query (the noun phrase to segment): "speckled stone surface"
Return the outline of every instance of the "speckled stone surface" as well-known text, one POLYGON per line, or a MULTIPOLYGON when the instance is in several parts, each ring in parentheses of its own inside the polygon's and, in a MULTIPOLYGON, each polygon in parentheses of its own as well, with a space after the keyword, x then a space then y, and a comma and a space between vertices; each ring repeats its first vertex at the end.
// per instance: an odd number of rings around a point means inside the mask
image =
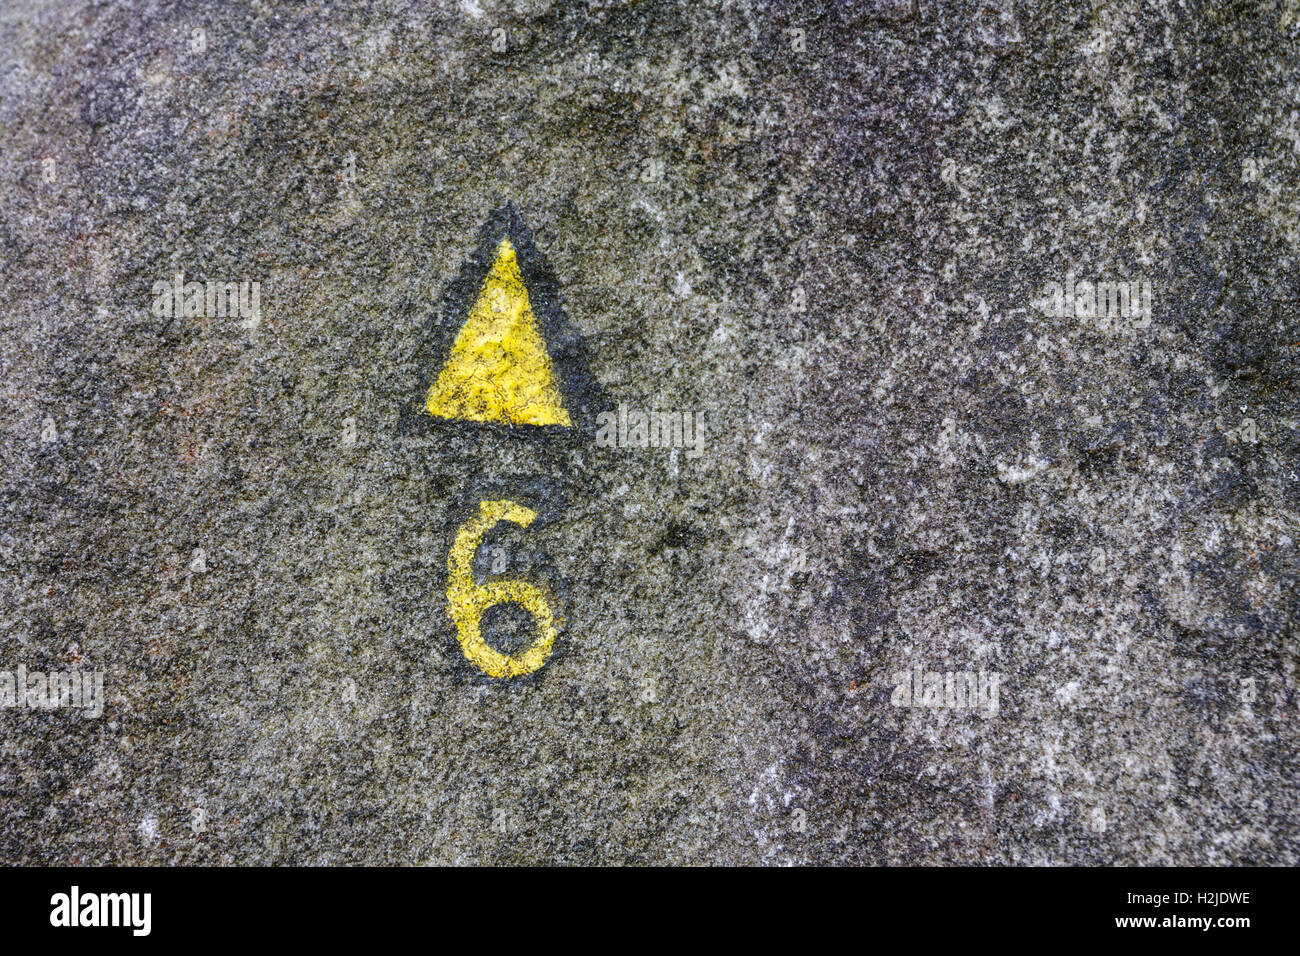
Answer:
MULTIPOLYGON (((1300 237, 1300 9, 1293 3, 767 2, 223 4, 23 0, 0 8, 0 671, 102 670, 105 711, 0 709, 0 861, 32 863, 1296 863, 1300 853, 1296 663, 1300 426, 1296 261, 1300 237), (574 330, 582 406, 701 413, 703 452, 597 446, 589 419, 564 435, 414 419, 492 215, 510 204, 530 232, 555 311, 574 330), (475 569, 548 583, 564 615, 557 651, 532 678, 491 682, 467 666, 446 613, 447 554, 458 525, 487 497, 526 497, 542 520, 486 542, 475 569), (156 315, 154 288, 181 271, 189 281, 259 282, 257 318, 156 315), (1114 318, 1046 306, 1051 282, 1147 282, 1151 312, 1114 318), (915 668, 997 682, 997 706, 902 706, 915 668)), ((503 612, 492 625, 504 648, 524 626, 503 612)))

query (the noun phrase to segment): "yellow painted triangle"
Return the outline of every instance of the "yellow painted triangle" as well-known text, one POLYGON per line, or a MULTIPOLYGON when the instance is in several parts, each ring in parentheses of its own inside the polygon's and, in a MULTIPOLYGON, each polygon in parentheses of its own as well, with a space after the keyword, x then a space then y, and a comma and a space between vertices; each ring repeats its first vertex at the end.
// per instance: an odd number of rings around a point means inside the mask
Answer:
POLYGON ((552 360, 539 331, 511 242, 503 238, 497 247, 496 256, 445 363, 426 398, 428 413, 441 418, 529 425, 572 425, 556 381, 552 360))

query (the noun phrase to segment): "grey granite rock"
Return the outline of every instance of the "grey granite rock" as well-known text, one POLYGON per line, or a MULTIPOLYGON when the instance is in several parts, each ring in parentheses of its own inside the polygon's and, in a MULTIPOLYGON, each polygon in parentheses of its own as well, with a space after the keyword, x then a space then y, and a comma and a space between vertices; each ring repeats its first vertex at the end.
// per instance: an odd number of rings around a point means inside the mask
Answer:
MULTIPOLYGON (((1296 264, 1300 235, 1300 16, 1294 4, 907 2, 131 3, 22 0, 0 8, 0 423, 0 670, 103 672, 104 711, 0 709, 0 860, 31 863, 1288 863, 1300 856, 1297 782, 1298 452, 1296 264), (539 282, 554 282, 553 320, 568 323, 583 420, 569 431, 421 421, 418 405, 459 318, 491 218, 509 205, 531 233, 539 282), (487 497, 527 498, 542 520, 489 541, 475 568, 548 583, 565 619, 556 652, 534 676, 494 682, 467 665, 446 612, 447 555, 458 526, 487 497), (598 447, 588 413, 620 406, 703 413, 703 451, 598 447), (154 283, 188 279, 260 283, 257 317, 156 315, 154 283), (1134 314, 1091 316, 1086 285, 1064 309, 1049 297, 1066 280, 1134 283, 1134 314), (972 674, 974 695, 925 707, 926 674, 972 674)), ((525 626, 503 611, 490 636, 504 648, 525 626)))

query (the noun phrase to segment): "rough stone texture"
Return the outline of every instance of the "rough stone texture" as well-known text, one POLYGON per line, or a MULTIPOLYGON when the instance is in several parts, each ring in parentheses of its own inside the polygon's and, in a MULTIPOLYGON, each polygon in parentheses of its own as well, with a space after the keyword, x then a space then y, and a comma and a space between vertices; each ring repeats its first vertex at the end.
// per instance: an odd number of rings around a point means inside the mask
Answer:
POLYGON ((1155 2, 514 3, 217 4, 24 0, 0 8, 0 423, 0 669, 102 668, 109 704, 99 721, 66 711, 0 710, 0 858, 6 862, 257 863, 413 862, 1295 863, 1300 856, 1297 737, 1297 247, 1300 243, 1300 12, 1294 3, 1155 2), (491 214, 509 201, 532 230, 607 406, 704 411, 708 438, 702 458, 480 427, 402 428, 429 377, 432 344, 455 319, 441 306, 491 214), (547 523, 500 535, 513 575, 549 581, 565 603, 560 650, 535 678, 495 684, 466 669, 443 600, 450 537, 477 500, 494 494, 530 496, 547 523), (1045 314, 1034 301, 1067 275, 1151 280, 1155 315, 1148 327, 1045 314), (154 317, 151 286, 183 269, 188 278, 262 282, 262 320, 154 317), (1002 675, 998 713, 891 706, 896 672, 914 666, 1002 675))

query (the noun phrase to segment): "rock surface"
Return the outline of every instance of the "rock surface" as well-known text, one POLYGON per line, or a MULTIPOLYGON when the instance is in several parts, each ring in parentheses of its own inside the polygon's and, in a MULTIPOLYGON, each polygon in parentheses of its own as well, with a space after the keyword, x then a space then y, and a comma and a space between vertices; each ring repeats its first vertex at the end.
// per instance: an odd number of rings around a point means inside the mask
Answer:
MULTIPOLYGON (((1300 16, 1294 4, 871 2, 213 4, 23 0, 0 9, 0 424, 0 669, 103 671, 104 711, 0 709, 0 861, 31 863, 1286 863, 1300 859, 1296 682, 1300 505, 1295 261, 1300 240, 1300 16), (417 413, 493 215, 511 207, 527 226, 557 315, 572 327, 585 417, 572 431, 423 422, 417 413), (446 612, 447 551, 477 502, 496 496, 535 502, 541 520, 484 543, 475 573, 546 582, 564 618, 556 652, 532 677, 493 682, 467 665, 446 612), (598 446, 590 413, 619 407, 703 414, 703 451, 598 446), (154 283, 259 282, 257 316, 158 316, 154 283), (1150 314, 1090 315, 1086 286, 1061 310, 1047 293, 1072 281, 1150 283, 1150 314), (917 666, 926 674, 972 674, 973 707, 904 706, 917 666)), ((528 627, 504 611, 488 628, 504 649, 528 627)))

